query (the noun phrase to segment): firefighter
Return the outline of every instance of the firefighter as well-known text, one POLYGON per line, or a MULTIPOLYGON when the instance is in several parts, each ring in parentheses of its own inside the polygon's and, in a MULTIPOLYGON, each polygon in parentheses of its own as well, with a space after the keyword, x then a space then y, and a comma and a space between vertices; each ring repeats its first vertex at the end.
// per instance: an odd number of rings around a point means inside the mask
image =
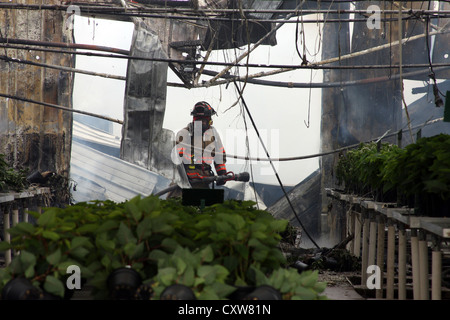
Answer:
MULTIPOLYGON (((188 125, 177 134, 176 146, 178 155, 183 162, 184 167, 192 188, 208 188, 211 182, 201 181, 205 177, 214 176, 213 167, 218 175, 227 175, 226 164, 226 157, 224 148, 218 133, 212 125, 212 117, 216 112, 207 101, 201 101, 196 103, 191 112, 193 119, 188 125), (196 181, 190 181, 196 178, 196 181)), ((225 185, 226 180, 216 181, 216 185, 225 185)))

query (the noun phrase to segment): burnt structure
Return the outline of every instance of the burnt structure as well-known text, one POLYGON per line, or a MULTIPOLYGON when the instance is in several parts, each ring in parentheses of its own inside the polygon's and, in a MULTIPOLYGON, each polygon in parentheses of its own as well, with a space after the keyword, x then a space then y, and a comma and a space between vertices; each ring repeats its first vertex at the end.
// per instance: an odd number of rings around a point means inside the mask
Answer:
MULTIPOLYGON (((66 54, 29 50, 20 50, 10 46, 1 50, 0 71, 2 75, 0 82, 0 92, 2 96, 0 100, 0 153, 5 154, 7 161, 16 167, 32 170, 47 171, 53 171, 65 176, 69 174, 72 117, 70 113, 25 101, 14 99, 15 97, 43 102, 50 104, 61 105, 71 108, 73 78, 71 73, 67 72, 18 63, 8 59, 39 62, 70 67, 74 66, 74 57, 70 54, 66 54)), ((63 28, 65 24, 65 13, 58 11, 2 9, 0 11, 0 25, 2 44, 6 43, 8 38, 15 39, 26 39, 47 42, 68 43, 72 42, 71 30, 63 28)), ((42 1, 28 1, 25 3, 39 5, 42 1)), ((50 4, 56 4, 60 1, 46 1, 50 4)))
MULTIPOLYGON (((434 63, 448 62, 449 33, 435 35, 434 50, 429 58, 430 36, 413 37, 426 34, 446 25, 448 18, 427 21, 428 16, 410 17, 408 9, 427 10, 430 2, 406 1, 357 1, 354 8, 366 13, 369 5, 375 5, 382 10, 390 10, 390 14, 381 14, 382 21, 379 28, 368 28, 366 19, 370 18, 370 13, 357 15, 364 21, 355 22, 351 33, 348 13, 349 3, 337 1, 333 3, 317 1, 283 0, 148 0, 132 1, 111 0, 107 1, 71 1, 71 5, 79 6, 81 15, 117 20, 134 21, 134 31, 127 73, 120 158, 176 180, 176 173, 170 161, 173 137, 162 126, 166 103, 167 71, 170 67, 179 77, 186 88, 194 88, 201 74, 206 74, 198 52, 234 48, 249 44, 276 45, 276 27, 274 22, 255 22, 255 19, 278 19, 308 14, 315 10, 335 10, 326 16, 332 22, 323 24, 322 59, 339 58, 327 66, 348 67, 362 65, 390 65, 427 64, 430 57, 434 63), (401 46, 394 43, 401 38, 408 40, 401 46), (362 50, 371 51, 359 55, 362 50), (182 8, 191 10, 183 13, 182 8)), ((0 79, 0 93, 4 94, 0 101, 0 150, 16 166, 68 174, 70 169, 71 113, 15 99, 7 99, 8 95, 59 105, 71 108, 72 72, 2 61, 0 65, 2 73, 9 75, 0 79)), ((354 81, 358 85, 337 87, 324 87, 322 95, 321 151, 330 151, 394 131, 402 128, 402 112, 401 78, 430 81, 430 69, 425 67, 421 69, 392 67, 383 69, 324 69, 324 83, 354 81), (369 82, 380 77, 385 77, 388 81, 369 82)), ((60 6, 58 1, 49 1, 44 5, 37 1, 20 1, 16 5, 35 5, 34 9, 0 8, 0 38, 24 39, 71 44, 73 36, 66 27, 68 5, 60 6)), ((339 221, 328 204, 323 189, 335 186, 333 169, 338 157, 337 153, 321 157, 320 170, 305 181, 298 184, 292 193, 297 210, 308 213, 313 235, 322 232, 324 227, 336 229, 333 221, 339 221), (318 197, 307 196, 312 190, 323 193, 318 197)), ((25 60, 39 60, 50 64, 70 67, 74 66, 74 56, 67 54, 18 50, 7 47, 4 56, 25 60)), ((296 223, 288 206, 280 199, 270 210, 274 216, 285 218, 296 223)), ((446 79, 449 75, 449 69, 436 68, 431 75, 437 79, 446 79)), ((212 77, 211 82, 229 76, 225 71, 212 77)), ((440 2, 441 9, 449 10, 449 3, 440 2)))

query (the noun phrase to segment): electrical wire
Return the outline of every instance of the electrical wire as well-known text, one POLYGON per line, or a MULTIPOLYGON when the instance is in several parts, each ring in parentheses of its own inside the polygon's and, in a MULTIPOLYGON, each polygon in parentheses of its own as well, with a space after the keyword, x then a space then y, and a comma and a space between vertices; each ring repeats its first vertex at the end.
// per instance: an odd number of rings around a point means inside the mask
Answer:
POLYGON ((298 216, 298 215, 290 200, 290 199, 278 174, 274 166, 270 156, 260 135, 258 129, 250 112, 243 96, 236 82, 234 82, 236 88, 238 92, 241 97, 241 100, 250 119, 254 129, 260 141, 261 145, 262 145, 273 170, 279 184, 287 200, 290 207, 303 230, 314 245, 319 249, 320 249, 319 245, 315 242, 313 238, 309 233, 298 216))

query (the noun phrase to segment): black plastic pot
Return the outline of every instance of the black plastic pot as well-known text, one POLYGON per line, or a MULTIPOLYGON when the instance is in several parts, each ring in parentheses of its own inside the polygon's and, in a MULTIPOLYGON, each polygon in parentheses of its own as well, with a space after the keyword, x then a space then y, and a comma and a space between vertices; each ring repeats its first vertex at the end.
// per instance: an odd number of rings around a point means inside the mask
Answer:
POLYGON ((243 300, 282 300, 282 297, 280 292, 271 286, 267 285, 264 285, 257 287, 254 291, 247 295, 243 300))
POLYGON ((7 283, 4 287, 2 291, 2 300, 39 300, 43 298, 43 294, 41 290, 33 285, 28 279, 24 278, 14 278, 7 283))
POLYGON ((160 296, 160 300, 196 300, 195 294, 194 293, 191 288, 188 287, 184 285, 178 284, 173 284, 164 289, 160 296))
POLYGON ((149 284, 141 284, 137 290, 135 294, 135 298, 138 300, 151 300, 154 294, 154 291, 151 285, 149 284))
POLYGON ((108 276, 107 283, 111 298, 115 300, 134 300, 136 297, 136 292, 141 284, 142 280, 140 275, 135 269, 123 267, 115 270, 108 276))

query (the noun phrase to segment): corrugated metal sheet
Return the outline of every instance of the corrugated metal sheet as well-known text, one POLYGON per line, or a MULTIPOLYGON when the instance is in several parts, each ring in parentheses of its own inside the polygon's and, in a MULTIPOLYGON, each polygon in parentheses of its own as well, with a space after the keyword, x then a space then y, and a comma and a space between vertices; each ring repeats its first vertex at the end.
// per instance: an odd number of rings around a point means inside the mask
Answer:
POLYGON ((120 141, 113 136, 90 127, 74 121, 70 176, 76 186, 76 190, 71 192, 75 202, 95 200, 111 200, 117 202, 122 202, 131 198, 137 195, 141 195, 145 196, 159 191, 169 186, 170 181, 162 176, 148 170, 96 149, 107 147, 111 150, 119 150, 120 146, 120 141))

